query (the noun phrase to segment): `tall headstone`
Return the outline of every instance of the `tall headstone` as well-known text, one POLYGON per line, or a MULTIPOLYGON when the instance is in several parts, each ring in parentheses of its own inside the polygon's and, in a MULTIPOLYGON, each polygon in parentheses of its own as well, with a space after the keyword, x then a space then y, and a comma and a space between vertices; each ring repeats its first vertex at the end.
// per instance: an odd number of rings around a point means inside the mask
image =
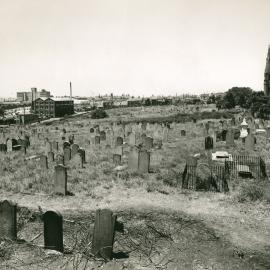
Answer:
POLYGON ((64 251, 63 238, 63 219, 61 214, 57 212, 52 211, 48 211, 43 214, 44 225, 44 245, 46 249, 50 249, 62 252, 64 251))
POLYGON ((249 134, 245 139, 245 150, 248 151, 254 151, 255 145, 255 139, 253 135, 254 134, 249 134))
POLYGON ((70 161, 71 157, 71 149, 68 147, 64 149, 64 163, 66 164, 70 161))
POLYGON ((53 150, 58 151, 59 145, 58 147, 58 142, 57 141, 53 141, 52 145, 53 149, 53 150))
POLYGON ((213 149, 213 138, 211 136, 207 136, 205 139, 205 150, 209 150, 213 149))
POLYGON ((16 240, 17 238, 17 205, 10 201, 6 200, 5 200, 0 203, 0 239, 7 239, 16 240))
POLYGON ((231 129, 229 129, 226 134, 226 146, 231 147, 235 146, 234 139, 234 131, 231 129))
POLYGON ((133 171, 137 171, 139 166, 139 151, 137 147, 133 147, 130 151, 128 157, 128 166, 129 170, 133 171))
POLYGON ((50 162, 54 162, 54 152, 49 152, 48 155, 48 161, 50 162))
POLYGON ((113 154, 113 163, 116 165, 120 165, 121 163, 121 158, 122 156, 118 154, 113 154))
POLYGON ((139 153, 138 167, 138 171, 143 173, 147 173, 149 172, 150 164, 150 153, 148 151, 144 150, 140 150, 139 153))
POLYGON ((95 140, 94 141, 95 145, 101 144, 100 143, 100 136, 95 136, 94 138, 95 140))
POLYGON ((61 165, 57 165, 56 167, 55 165, 55 178, 54 189, 55 193, 63 195, 67 195, 67 169, 65 166, 61 165))
POLYGON ((123 138, 119 136, 116 138, 116 146, 120 146, 123 145, 123 138))
POLYGON ((153 138, 151 137, 146 137, 145 140, 145 147, 148 151, 149 150, 153 148, 153 138))
POLYGON ((93 235, 92 246, 92 254, 97 257, 100 257, 106 260, 111 260, 112 258, 113 246, 114 243, 115 227, 117 217, 113 214, 111 210, 107 209, 102 209, 104 210, 97 210, 96 213, 94 229, 93 235))
POLYGON ((48 161, 47 156, 43 155, 41 155, 40 158, 40 167, 43 169, 48 169, 48 161))

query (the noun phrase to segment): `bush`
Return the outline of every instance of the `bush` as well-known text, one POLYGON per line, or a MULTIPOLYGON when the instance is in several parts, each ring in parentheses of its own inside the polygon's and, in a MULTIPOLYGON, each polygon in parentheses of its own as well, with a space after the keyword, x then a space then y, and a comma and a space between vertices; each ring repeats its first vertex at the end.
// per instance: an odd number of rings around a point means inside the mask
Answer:
POLYGON ((97 109, 93 111, 91 115, 91 118, 94 119, 100 119, 108 117, 108 115, 105 110, 101 109, 97 109))
POLYGON ((256 183, 244 183, 240 188, 239 193, 237 196, 238 201, 241 202, 253 201, 252 202, 259 200, 262 200, 264 196, 264 192, 263 188, 256 183))

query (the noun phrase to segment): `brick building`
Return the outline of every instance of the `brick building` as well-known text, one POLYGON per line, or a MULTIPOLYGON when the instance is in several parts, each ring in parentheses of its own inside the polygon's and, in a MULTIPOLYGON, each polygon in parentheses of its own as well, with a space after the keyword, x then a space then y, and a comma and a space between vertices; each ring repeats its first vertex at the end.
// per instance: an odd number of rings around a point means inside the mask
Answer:
POLYGON ((66 115, 70 115, 74 113, 74 102, 72 99, 68 98, 37 98, 32 104, 32 109, 34 113, 41 117, 43 116, 46 117, 62 117, 66 115))

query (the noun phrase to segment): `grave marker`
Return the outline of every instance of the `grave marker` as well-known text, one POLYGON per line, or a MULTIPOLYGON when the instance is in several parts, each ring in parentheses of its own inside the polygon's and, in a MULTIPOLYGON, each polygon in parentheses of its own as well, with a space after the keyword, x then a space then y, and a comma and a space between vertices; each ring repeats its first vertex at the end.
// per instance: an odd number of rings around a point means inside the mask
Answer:
POLYGON ((55 165, 55 178, 54 189, 55 193, 65 195, 67 195, 67 169, 65 166, 61 165, 57 165, 56 167, 55 165))
POLYGON ((44 245, 46 249, 50 249, 62 252, 64 251, 63 240, 63 219, 61 214, 57 212, 52 211, 48 211, 43 214, 44 225, 44 245))
POLYGON ((0 203, 0 239, 7 239, 16 240, 17 238, 17 205, 10 201, 6 200, 5 200, 0 203))
POLYGON ((106 260, 111 260, 112 258, 113 246, 114 243, 115 227, 117 217, 113 214, 111 210, 107 209, 102 209, 104 210, 97 210, 96 213, 94 229, 93 235, 92 246, 92 254, 97 257, 100 257, 106 260))

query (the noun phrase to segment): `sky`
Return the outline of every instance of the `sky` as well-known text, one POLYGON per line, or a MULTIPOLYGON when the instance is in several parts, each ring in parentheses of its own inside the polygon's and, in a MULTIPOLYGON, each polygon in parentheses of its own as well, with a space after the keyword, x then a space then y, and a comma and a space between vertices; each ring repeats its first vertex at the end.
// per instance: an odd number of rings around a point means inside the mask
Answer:
POLYGON ((84 96, 91 96, 99 94, 128 94, 136 96, 193 94, 225 91, 234 86, 247 86, 257 90, 263 90, 263 75, 268 46, 270 42, 270 0, 0 0, 0 97, 15 97, 17 91, 30 91, 31 87, 49 90, 56 96, 69 94, 69 81, 73 86, 73 95, 84 96))

